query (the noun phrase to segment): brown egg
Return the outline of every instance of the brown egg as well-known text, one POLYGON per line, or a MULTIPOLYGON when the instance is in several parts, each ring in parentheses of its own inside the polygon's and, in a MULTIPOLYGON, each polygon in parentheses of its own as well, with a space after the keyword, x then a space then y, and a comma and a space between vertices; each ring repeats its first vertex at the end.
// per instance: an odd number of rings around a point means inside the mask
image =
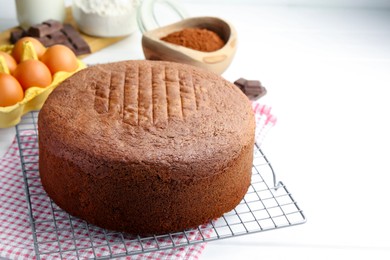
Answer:
POLYGON ((40 60, 49 68, 52 74, 54 74, 59 71, 73 72, 74 71, 78 68, 77 58, 74 53, 71 49, 64 45, 54 45, 50 47, 46 50, 46 51, 42 56, 40 60))
POLYGON ((26 41, 30 41, 33 45, 36 52, 38 58, 40 58, 44 53, 46 49, 39 40, 36 39, 32 37, 23 37, 17 41, 12 51, 12 55, 18 64, 21 60, 21 59, 23 52, 23 43, 26 41))
POLYGON ((13 105, 20 101, 24 98, 24 94, 23 89, 17 80, 12 76, 8 74, 4 73, 0 73, 0 107, 12 106, 13 105))
POLYGON ((52 76, 50 71, 45 64, 40 61, 31 59, 22 62, 18 64, 13 75, 19 82, 25 91, 28 88, 33 86, 38 87, 46 87, 51 84, 52 80, 52 76))
POLYGON ((16 68, 17 64, 14 58, 9 54, 5 52, 1 51, 0 52, 0 56, 3 56, 7 65, 8 68, 11 74, 13 73, 13 72, 16 68))

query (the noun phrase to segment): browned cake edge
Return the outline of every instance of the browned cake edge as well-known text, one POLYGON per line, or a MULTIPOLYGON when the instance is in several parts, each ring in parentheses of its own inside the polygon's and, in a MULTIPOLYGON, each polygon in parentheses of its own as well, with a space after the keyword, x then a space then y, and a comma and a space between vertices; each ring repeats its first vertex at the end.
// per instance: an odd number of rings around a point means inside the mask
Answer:
POLYGON ((165 181, 156 177, 139 180, 131 180, 130 176, 133 171, 146 171, 142 166, 107 165, 107 171, 112 171, 117 167, 122 169, 114 172, 120 174, 115 178, 106 177, 102 179, 96 179, 93 175, 83 172, 70 161, 66 161, 50 153, 50 148, 46 149, 43 135, 40 144, 40 174, 43 185, 46 191, 59 207, 73 215, 82 218, 95 225, 109 229, 123 231, 136 234, 159 234, 168 232, 179 231, 197 226, 208 222, 235 208, 245 195, 250 184, 253 155, 253 147, 252 143, 247 144, 237 158, 230 158, 229 167, 217 170, 213 177, 198 179, 195 183, 191 180, 178 182, 172 181, 165 181))

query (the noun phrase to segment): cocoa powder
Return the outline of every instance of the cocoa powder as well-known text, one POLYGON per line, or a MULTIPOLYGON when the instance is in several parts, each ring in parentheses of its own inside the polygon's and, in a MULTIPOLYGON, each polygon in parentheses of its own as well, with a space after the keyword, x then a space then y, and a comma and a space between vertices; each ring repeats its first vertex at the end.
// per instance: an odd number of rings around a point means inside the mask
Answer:
POLYGON ((196 50, 206 52, 210 52, 215 51, 223 47, 225 43, 218 34, 212 31, 207 29, 195 28, 186 28, 182 30, 172 33, 160 39, 162 40, 171 43, 179 45, 196 50))

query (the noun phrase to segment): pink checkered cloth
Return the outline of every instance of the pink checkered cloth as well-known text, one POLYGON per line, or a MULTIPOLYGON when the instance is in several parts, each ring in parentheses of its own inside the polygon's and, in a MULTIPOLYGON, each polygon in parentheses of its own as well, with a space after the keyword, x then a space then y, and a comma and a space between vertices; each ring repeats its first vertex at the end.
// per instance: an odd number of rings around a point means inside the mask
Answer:
MULTIPOLYGON (((25 187, 22 175, 21 165, 18 145, 15 139, 4 156, 0 161, 0 257, 12 259, 36 259, 35 254, 32 230, 29 221, 29 213, 26 200, 25 187)), ((198 259, 205 247, 206 243, 201 243, 193 245, 141 254, 129 257, 133 259, 198 259)), ((252 106, 256 116, 256 140, 259 145, 268 131, 276 122, 276 118, 272 115, 271 108, 253 101, 252 106)), ((38 215, 51 214, 50 198, 44 196, 38 207, 34 208, 38 215)), ((106 247, 100 247, 101 252, 97 249, 95 253, 86 252, 78 257, 85 258, 107 256, 106 247)), ((23 145, 32 146, 36 145, 36 135, 26 136, 28 142, 23 145)), ((199 232, 188 233, 189 239, 199 240, 199 232)), ((207 237, 213 232, 211 228, 202 230, 202 235, 207 237)), ((182 236, 178 236, 173 239, 179 244, 188 238, 182 236)), ((54 250, 58 249, 58 244, 46 244, 54 250)), ((140 245, 133 245, 135 250, 140 245)), ((69 238, 72 234, 64 234, 69 238)), ((61 249, 64 250, 64 244, 61 249)))

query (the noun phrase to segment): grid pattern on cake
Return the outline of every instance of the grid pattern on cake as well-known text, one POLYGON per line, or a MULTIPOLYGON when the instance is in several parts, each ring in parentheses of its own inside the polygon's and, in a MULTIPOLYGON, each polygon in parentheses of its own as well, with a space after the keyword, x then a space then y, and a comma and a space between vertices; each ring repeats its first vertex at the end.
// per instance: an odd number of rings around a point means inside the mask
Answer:
POLYGON ((161 66, 127 66, 125 71, 101 71, 98 77, 94 79, 93 85, 95 92, 94 109, 100 114, 111 113, 121 115, 123 122, 132 125, 137 125, 146 126, 151 124, 160 127, 166 126, 171 119, 181 120, 185 120, 195 113, 201 107, 206 105, 207 99, 206 90, 209 86, 210 82, 194 77, 190 73, 178 69, 161 66))
POLYGON ((244 198, 234 210, 211 222, 193 229, 167 234, 144 237, 102 229, 70 215, 58 207, 46 194, 40 181, 38 169, 38 132, 37 128, 38 112, 31 112, 22 118, 21 122, 16 128, 23 175, 36 256, 37 259, 103 259, 133 255, 142 256, 156 252, 162 252, 166 250, 179 250, 184 247, 206 242, 246 235, 305 223, 306 218, 291 194, 282 182, 277 182, 274 172, 269 162, 259 147, 255 146, 254 159, 251 184, 247 193, 244 198))

